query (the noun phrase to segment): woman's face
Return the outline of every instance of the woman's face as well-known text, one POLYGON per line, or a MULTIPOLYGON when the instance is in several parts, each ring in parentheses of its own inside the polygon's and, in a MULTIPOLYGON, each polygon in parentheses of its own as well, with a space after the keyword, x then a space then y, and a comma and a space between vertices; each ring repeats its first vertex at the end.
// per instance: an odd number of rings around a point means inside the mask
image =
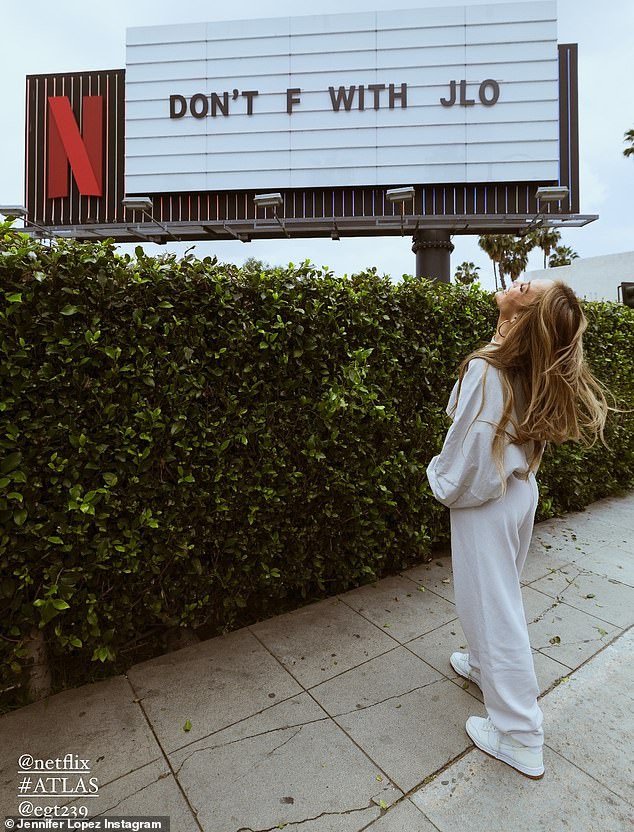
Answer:
POLYGON ((502 316, 508 319, 535 297, 535 293, 540 292, 552 285, 554 281, 547 279, 537 279, 530 281, 524 281, 517 279, 512 282, 510 287, 504 291, 499 291, 495 293, 495 300, 502 316))

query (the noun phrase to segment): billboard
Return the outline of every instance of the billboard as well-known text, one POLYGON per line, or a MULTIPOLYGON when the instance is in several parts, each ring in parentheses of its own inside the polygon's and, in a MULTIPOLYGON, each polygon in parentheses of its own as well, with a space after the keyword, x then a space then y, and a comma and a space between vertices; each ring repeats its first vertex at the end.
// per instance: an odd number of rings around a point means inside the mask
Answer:
POLYGON ((579 214, 578 46, 556 42, 556 2, 535 2, 134 28, 128 30, 126 68, 36 75, 26 77, 25 207, 29 222, 80 238, 112 237, 118 241, 214 240, 301 237, 378 236, 441 229, 447 234, 517 233, 525 230, 538 214, 549 214, 549 224, 584 225, 597 217, 579 214), (555 204, 537 201, 538 187, 565 186, 569 195, 555 204), (390 189, 407 186, 413 197, 406 203, 391 202, 390 189), (254 196, 268 192, 278 193, 276 206, 257 205, 254 196), (134 208, 124 197, 144 197, 134 208))
POLYGON ((127 30, 125 86, 125 190, 129 193, 165 194, 178 192, 223 191, 424 184, 532 182, 551 182, 559 179, 559 64, 555 1, 420 9, 133 28, 127 30))

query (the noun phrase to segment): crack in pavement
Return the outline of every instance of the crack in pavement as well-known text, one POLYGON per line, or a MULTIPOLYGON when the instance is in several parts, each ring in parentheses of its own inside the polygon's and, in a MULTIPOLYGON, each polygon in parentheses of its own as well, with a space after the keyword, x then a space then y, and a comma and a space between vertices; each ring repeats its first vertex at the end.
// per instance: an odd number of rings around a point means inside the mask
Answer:
MULTIPOLYGON (((176 753, 194 745, 206 738, 221 733, 242 723, 245 723, 257 716, 264 714, 268 711, 281 705, 290 702, 308 692, 305 688, 297 693, 270 704, 253 713, 250 713, 245 716, 235 720, 235 721, 213 731, 204 737, 198 739, 194 739, 174 749, 171 753, 176 753)), ((320 721, 318 720, 309 720, 312 721, 320 721)), ((284 726, 287 727, 294 727, 292 726, 284 726)))
POLYGON ((139 794, 146 789, 158 782, 170 776, 170 772, 162 772, 158 777, 130 794, 123 797, 114 805, 103 810, 100 814, 103 815, 114 810, 122 803, 126 800, 139 794))
POLYGON ((232 781, 232 786, 234 786, 247 776, 251 776, 259 768, 264 764, 269 762, 268 758, 272 756, 277 750, 285 745, 297 736, 302 730, 303 726, 299 726, 298 730, 293 733, 290 737, 270 751, 266 753, 266 755, 249 770, 244 773, 242 777, 238 777, 232 781))
POLYGON ((266 753, 265 757, 270 757, 277 751, 283 747, 295 737, 299 734, 304 726, 300 725, 295 733, 293 734, 287 739, 279 745, 274 748, 266 753))
POLYGON ((550 612, 561 603, 559 601, 555 601, 545 610, 528 624, 534 624, 540 621, 550 612))
POLYGON ((220 749, 249 739, 264 736, 267 734, 298 727, 300 729, 304 726, 331 719, 327 716, 319 719, 311 720, 298 724, 280 726, 253 734, 251 734, 223 742, 216 745, 206 746, 192 750, 180 763, 178 767, 174 769, 176 775, 179 773, 187 761, 194 756, 205 751, 220 749))
MULTIPOLYGON (((372 807, 379 808, 382 813, 387 810, 383 810, 371 801, 367 805, 362 807, 344 810, 337 812, 323 812, 316 816, 297 821, 289 821, 284 825, 294 825, 296 826, 328 816, 338 816, 351 814, 356 812, 367 811, 367 809, 372 807)), ((272 832, 281 828, 280 823, 274 826, 255 830, 251 827, 240 827, 235 832, 272 832)))

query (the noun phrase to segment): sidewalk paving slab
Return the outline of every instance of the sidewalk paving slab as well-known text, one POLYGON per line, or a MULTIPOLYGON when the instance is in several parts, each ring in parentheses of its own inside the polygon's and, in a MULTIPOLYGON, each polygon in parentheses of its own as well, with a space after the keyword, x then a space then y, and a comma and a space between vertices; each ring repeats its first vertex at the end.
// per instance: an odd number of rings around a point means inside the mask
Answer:
POLYGON ((301 693, 301 686, 247 628, 243 628, 138 664, 128 671, 128 678, 165 751, 171 751, 253 715, 275 703, 301 693), (191 731, 184 731, 186 720, 191 721, 191 731))
POLYGON ((579 567, 566 573, 561 571, 531 583, 530 587, 617 627, 626 627, 630 623, 634 604, 634 588, 613 579, 596 575, 579 567))
POLYGON ((532 829, 541 832, 626 832, 632 827, 632 807, 550 748, 545 748, 544 763, 547 773, 541 781, 532 781, 515 772, 509 767, 477 750, 472 751, 412 797, 412 801, 440 832, 527 832, 532 829))
POLYGON ((606 577, 628 585, 634 588, 634 544, 623 541, 619 543, 611 543, 588 553, 579 564, 589 571, 600 576, 606 577))
MULTIPOLYGON (((141 816, 166 816, 170 818, 171 828, 174 832, 199 832, 200 828, 193 813, 184 796, 180 785, 174 777, 166 761, 161 759, 134 771, 104 785, 99 784, 98 798, 90 801, 90 817, 100 814, 130 817, 141 816)), ((86 800, 78 799, 65 804, 71 807, 78 807, 86 804, 86 800)))
POLYGON ((400 575, 385 578, 376 583, 354 589, 338 596, 343 601, 369 621, 376 625, 402 644, 456 618, 455 604, 433 592, 420 592, 414 581, 400 575))
MULTIPOLYGON (((100 788, 119 777, 163 758, 162 752, 137 703, 129 683, 122 675, 104 681, 65 691, 0 717, 1 752, 0 757, 0 807, 15 807, 18 782, 18 759, 23 755, 29 755, 37 760, 62 758, 68 753, 90 760, 90 775, 98 779, 100 788)), ((49 801, 48 805, 68 803, 68 800, 49 801)))
POLYGON ((282 665, 293 675, 300 685, 308 689, 365 661, 398 646, 398 642, 384 629, 378 627, 359 614, 339 598, 335 596, 252 625, 248 628, 282 665))
POLYGON ((370 832, 438 832, 437 828, 424 815, 409 798, 405 798, 383 815, 365 828, 370 832))
MULTIPOLYGON (((582 770, 588 773, 612 792, 634 805, 634 668, 632 660, 634 656, 634 629, 630 629, 591 661, 575 672, 567 683, 554 690, 548 698, 545 716, 548 722, 547 745, 582 770)), ((634 827, 634 812, 631 819, 634 827)))
POLYGON ((339 717, 335 720, 343 729, 387 774, 403 792, 407 792, 468 748, 471 743, 464 729, 464 724, 473 711, 475 703, 471 696, 446 678, 425 687, 379 703, 373 707, 339 717))
MULTIPOLYGON (((615 495, 602 498, 594 502, 583 511, 587 513, 594 512, 598 519, 608 523, 612 521, 617 522, 619 526, 627 528, 631 531, 634 531, 634 514, 631 496, 631 492, 625 492, 620 496, 615 495)), ((572 519, 582 512, 575 512, 566 515, 572 519)))
POLYGON ((432 561, 411 567, 400 574, 415 582, 422 591, 430 591, 454 604, 453 576, 450 558, 446 557, 435 557, 432 561))
POLYGON ((621 632, 622 628, 617 627, 567 604, 560 602, 528 586, 522 590, 527 614, 530 643, 534 649, 572 669, 577 667, 600 650, 621 632))
POLYGON ((475 748, 411 796, 412 801, 440 832, 463 832, 467 825, 472 832, 492 832, 531 829, 553 832, 624 832, 634 827, 634 767, 632 759, 632 717, 634 702, 634 666, 630 660, 634 650, 634 630, 630 630, 570 677, 570 681, 557 687, 541 702, 545 712, 546 744, 544 756, 545 776, 541 781, 531 781, 475 748))
POLYGON ((331 717, 337 717, 372 707, 379 703, 393 699, 417 689, 421 689, 443 679, 443 675, 405 647, 399 646, 382 655, 374 658, 310 689, 311 694, 331 717))
POLYGON ((290 825, 313 818, 316 823, 315 829, 350 830, 360 829, 380 814, 379 800, 390 805, 403 794, 377 765, 317 706, 308 693, 303 693, 295 710, 284 702, 268 711, 265 730, 256 717, 170 754, 170 761, 203 828, 209 832, 247 828, 254 830, 271 829, 281 822, 290 825))
POLYGON ((597 516, 595 512, 590 510, 580 512, 569 513, 562 517, 551 518, 535 525, 531 542, 531 546, 539 546, 560 557, 568 557, 572 560, 581 558, 586 554, 588 549, 613 543, 621 538, 621 530, 597 516))

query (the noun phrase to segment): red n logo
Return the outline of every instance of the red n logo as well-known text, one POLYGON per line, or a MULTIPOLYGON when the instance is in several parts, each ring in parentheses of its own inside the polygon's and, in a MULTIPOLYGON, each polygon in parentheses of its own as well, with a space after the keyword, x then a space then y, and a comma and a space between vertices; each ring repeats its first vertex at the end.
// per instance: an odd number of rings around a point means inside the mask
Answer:
POLYGON ((68 165, 72 169, 80 194, 87 196, 103 196, 103 132, 103 96, 83 96, 83 135, 81 135, 67 96, 48 97, 49 113, 48 150, 48 198, 67 197, 69 190, 68 165))

